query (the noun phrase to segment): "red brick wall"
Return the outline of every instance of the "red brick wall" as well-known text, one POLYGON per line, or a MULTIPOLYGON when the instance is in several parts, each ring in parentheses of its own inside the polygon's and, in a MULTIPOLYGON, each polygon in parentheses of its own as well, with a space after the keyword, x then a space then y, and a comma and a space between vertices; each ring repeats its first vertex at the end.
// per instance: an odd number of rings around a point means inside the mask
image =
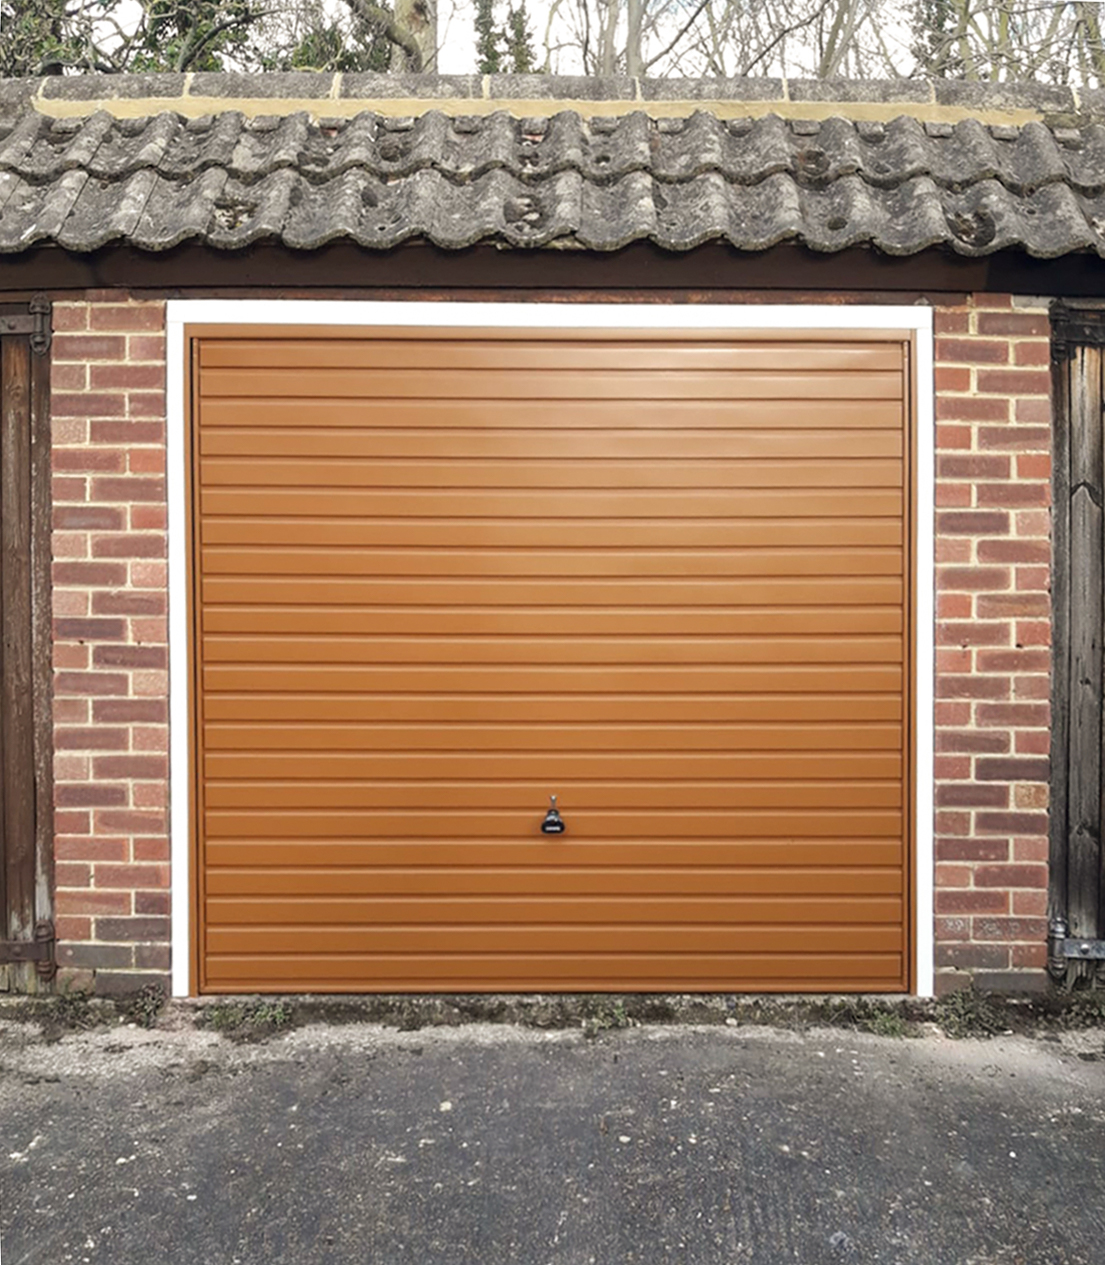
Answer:
POLYGON ((56 809, 57 921, 62 986, 94 982, 99 991, 127 990, 164 975, 169 966, 168 729, 164 361, 163 304, 133 302, 120 292, 91 292, 86 301, 55 303, 52 383, 55 664, 54 688, 56 809))
POLYGON ((937 525, 937 655, 935 755, 936 959, 938 992, 954 985, 960 972, 973 972, 980 983, 1004 984, 1007 971, 1040 971, 1045 962, 1047 870, 1050 632, 1050 477, 1049 324, 1045 305, 1017 305, 1007 296, 991 296, 936 312, 937 525))
MULTIPOLYGON (((58 918, 62 980, 117 992, 163 976, 169 967, 168 718, 163 305, 104 291, 56 305, 53 383, 56 802, 58 918)), ((1006 295, 936 311, 937 503, 936 959, 939 987, 946 989, 973 973, 984 983, 1009 984, 1009 971, 1040 979, 1045 956, 1049 643, 1049 422, 1048 323, 1044 306, 1026 307, 1006 295)))

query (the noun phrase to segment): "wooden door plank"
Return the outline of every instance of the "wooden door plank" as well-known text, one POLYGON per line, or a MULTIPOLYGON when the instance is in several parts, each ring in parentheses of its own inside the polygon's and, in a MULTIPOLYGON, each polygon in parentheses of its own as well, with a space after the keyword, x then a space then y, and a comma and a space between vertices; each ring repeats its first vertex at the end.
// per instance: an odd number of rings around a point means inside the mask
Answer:
POLYGON ((346 545, 339 547, 296 548, 208 546, 201 561, 206 575, 295 577, 300 576, 451 577, 484 579, 529 577, 601 579, 614 578, 732 578, 764 577, 791 579, 829 573, 840 577, 902 575, 901 548, 834 550, 829 548, 736 550, 719 548, 650 550, 546 549, 542 551, 502 547, 486 550, 447 548, 436 550, 388 550, 346 545))
POLYGON ((208 751, 287 752, 420 752, 508 753, 523 750, 538 754, 564 752, 613 753, 622 756, 640 752, 686 753, 719 752, 835 751, 845 749, 901 752, 901 705, 870 710, 868 718, 842 717, 844 707, 832 700, 829 706, 796 708, 773 724, 751 719, 721 724, 697 716, 664 725, 646 725, 628 714, 622 723, 574 724, 555 721, 525 724, 482 723, 404 722, 315 724, 283 714, 255 716, 253 724, 234 715, 243 707, 240 699, 227 698, 204 701, 223 705, 224 721, 207 721, 202 734, 208 751))
MULTIPOLYGON (((618 398, 588 402, 587 408, 572 411, 570 430, 671 429, 675 424, 682 428, 726 431, 757 430, 873 430, 900 433, 901 400, 871 399, 820 400, 815 409, 795 408, 792 400, 679 400, 677 420, 673 420, 673 403, 669 400, 644 399, 636 401, 629 413, 618 398)), ((363 399, 324 399, 312 403, 316 425, 361 429, 474 430, 508 431, 550 429, 558 434, 565 429, 565 413, 561 401, 528 400, 523 410, 514 400, 421 400, 417 399, 389 400, 386 408, 366 408, 363 399)), ((303 428, 305 407, 300 399, 237 397, 223 401, 206 393, 199 402, 202 428, 303 428)))
POLYGON ((511 373, 502 366, 496 371, 458 371, 426 365, 410 369, 335 369, 313 372, 296 366, 273 368, 207 368, 204 372, 204 398, 367 400, 445 400, 564 401, 746 400, 786 400, 818 403, 825 400, 901 400, 901 369, 853 374, 797 369, 781 371, 730 373, 667 369, 657 372, 624 372, 614 368, 566 372, 563 361, 558 369, 511 373))
POLYGON ((850 837, 847 842, 847 865, 840 866, 838 839, 806 837, 796 830, 786 837, 736 836, 731 831, 722 841, 675 839, 581 841, 574 834, 546 837, 535 831, 520 849, 518 839, 471 839, 460 848, 455 841, 413 841, 409 839, 318 838, 306 833, 292 840, 271 837, 210 839, 206 858, 212 871, 231 869, 281 876, 285 892, 290 878, 300 891, 298 875, 304 869, 400 870, 419 875, 442 870, 462 870, 472 875, 505 868, 532 872, 535 883, 549 867, 586 873, 610 869, 659 872, 669 875, 668 894, 687 890, 686 872, 757 869, 774 871, 782 890, 790 891, 789 875, 793 870, 811 868, 843 875, 874 867, 893 870, 903 877, 904 849, 900 838, 850 837))
POLYGON ((53 756, 54 744, 52 714, 53 665, 52 608, 52 471, 50 410, 51 356, 48 350, 31 356, 31 368, 29 432, 30 440, 31 570, 31 636, 34 773, 36 812, 35 919, 53 921, 55 878, 53 816, 53 756))
MULTIPOLYGON (((848 342, 811 344, 784 342, 769 337, 743 343, 702 340, 670 347, 630 336, 620 340, 577 338, 572 345, 572 363, 579 371, 608 371, 614 358, 619 372, 629 374, 663 371, 685 372, 690 367, 734 374, 750 371, 792 372, 797 359, 805 369, 853 374, 873 371, 894 372, 901 362, 895 345, 862 345, 848 342)), ((416 335, 405 339, 348 338, 302 339, 205 339, 201 346, 201 364, 204 369, 281 369, 293 364, 306 373, 339 369, 487 371, 504 372, 502 341, 497 337, 425 338, 416 335)), ((535 370, 562 370, 564 349, 543 336, 511 340, 509 361, 511 373, 526 375, 535 370)))
POLYGON ((482 867, 376 866, 334 867, 300 864, 282 869, 261 855, 254 866, 210 867, 208 875, 206 908, 213 910, 218 902, 238 898, 261 902, 268 896, 285 896, 291 884, 303 899, 366 898, 380 903, 463 898, 494 899, 503 918, 513 918, 517 902, 566 896, 576 899, 631 901, 679 896, 712 901, 755 897, 779 902, 777 922, 787 921, 787 903, 797 897, 818 898, 836 905, 839 898, 902 897, 903 883, 900 867, 838 867, 696 866, 647 868, 634 864, 621 867, 582 866, 574 869, 559 863, 482 867))
POLYGON ((1071 550, 1071 482, 1072 386, 1073 366, 1070 358, 1056 349, 1053 353, 1054 426, 1053 435, 1052 592, 1052 656, 1050 772, 1051 776, 1048 922, 1067 919, 1068 893, 1067 863, 1069 822, 1070 690, 1071 550))
POLYGON ((373 980, 378 990, 393 992, 460 991, 612 991, 611 980, 623 982, 618 991, 731 991, 734 979, 753 991, 794 991, 793 981, 802 980, 802 991, 887 991, 904 989, 902 954, 800 952, 660 955, 652 954, 455 954, 445 960, 427 955, 360 953, 324 955, 266 954, 210 954, 208 958, 208 991, 254 992, 365 991, 364 980, 373 980))
POLYGON ((309 457, 208 457, 201 462, 200 478, 203 488, 265 489, 314 487, 328 489, 481 490, 555 489, 568 492, 615 489, 630 485, 636 490, 740 489, 873 488, 901 488, 903 475, 900 458, 776 458, 618 459, 581 461, 525 456, 516 460, 472 458, 403 460, 320 455, 317 451, 309 457))
POLYGON ((1077 348, 1072 362, 1071 535, 1079 543, 1071 559, 1071 677, 1069 792, 1069 916, 1072 935, 1094 937, 1098 934, 1101 800, 1102 645, 1104 537, 1103 474, 1101 348, 1077 348))
POLYGON ((3 815, 4 858, 6 873, 6 938, 23 939, 32 936, 35 911, 35 815, 31 630, 32 622, 30 449, 30 348, 26 339, 4 339, 0 357, 0 587, 0 638, 3 644, 3 662, 0 677, 0 779, 4 784, 3 815))
MULTIPOLYGON (((759 550, 818 551, 849 547, 890 547, 900 551, 902 544, 902 520, 884 517, 788 518, 780 514, 770 518, 738 518, 694 520, 622 519, 557 519, 557 549, 565 553, 577 550, 721 550, 738 553, 759 550)), ((208 515, 204 521, 204 546, 207 551, 225 547, 312 548, 318 550, 367 549, 438 550, 538 550, 548 542, 549 524, 536 519, 355 518, 256 518, 208 515)))
MULTIPOLYGON (((900 779, 902 758, 898 752, 847 751, 817 751, 812 748, 790 752, 717 753, 623 753, 605 756, 603 766, 607 775, 629 782, 666 782, 716 780, 734 783, 750 780, 788 782, 807 778, 812 772, 820 781, 900 779)), ((367 752, 224 753, 208 750, 204 773, 210 784, 273 778, 283 781, 308 778, 331 782, 376 780, 401 784, 427 777, 441 780, 478 779, 486 772, 487 760, 478 753, 404 752, 371 753, 367 752)), ((505 782, 532 779, 592 779, 594 772, 593 760, 583 751, 556 754, 528 752, 499 753, 496 767, 505 782)))
MULTIPOLYGON (((499 636, 505 639, 526 636, 668 636, 682 632, 688 623, 685 613, 677 609, 520 608, 471 606, 465 609, 404 607, 391 608, 275 605, 252 606, 231 603, 205 607, 205 630, 210 634, 249 634, 261 618, 271 635, 436 636, 499 636)), ((902 633, 902 609, 893 607, 820 606, 786 608, 771 604, 760 608, 698 608, 694 616, 699 635, 735 638, 798 637, 829 639, 902 633)))
MULTIPOLYGON (((203 824, 208 840, 318 840, 359 839, 364 845, 380 840, 403 840, 403 847, 443 838, 452 840, 458 854, 467 853, 479 839, 512 841, 519 850, 540 838, 540 820, 548 801, 541 801, 532 810, 492 811, 433 809, 424 811, 333 809, 208 809, 203 824)), ((574 814, 572 836, 588 844, 630 839, 638 846, 645 841, 680 839, 690 849, 703 842, 747 837, 784 839, 794 837, 841 841, 835 864, 847 865, 855 838, 901 840, 903 817, 901 810, 861 807, 850 809, 796 809, 782 813, 778 809, 676 810, 637 812, 610 809, 574 814)))
MULTIPOLYGON (((8 914, 10 890, 9 867, 9 839, 7 793, 7 778, 8 756, 7 726, 3 709, 8 654, 7 635, 9 608, 4 542, 0 534, 0 939, 9 936, 8 914)), ((5 353, 11 340, 0 339, 0 527, 7 522, 13 510, 9 500, 8 473, 13 456, 8 438, 7 394, 4 381, 5 353)), ((10 987, 12 968, 1 968, 4 972, 0 982, 5 989, 10 987)))
POLYGON ((759 639, 718 638, 608 637, 593 639, 578 637, 513 639, 499 636, 466 639, 438 637, 339 637, 320 632, 314 637, 294 637, 257 633, 244 637, 210 634, 204 638, 204 657, 207 664, 256 664, 263 663, 403 665, 420 664, 486 665, 493 664, 625 665, 720 664, 790 664, 801 654, 807 664, 835 664, 842 671, 853 665, 901 662, 900 638, 882 637, 830 640, 821 638, 759 639))
POLYGON ((452 430, 352 427, 343 428, 306 425, 282 429, 238 427, 207 428, 200 440, 203 460, 222 457, 384 459, 552 459, 577 462, 615 459, 688 461, 698 459, 900 459, 902 452, 901 430, 792 429, 694 430, 674 423, 671 428, 666 430, 534 428, 452 430))

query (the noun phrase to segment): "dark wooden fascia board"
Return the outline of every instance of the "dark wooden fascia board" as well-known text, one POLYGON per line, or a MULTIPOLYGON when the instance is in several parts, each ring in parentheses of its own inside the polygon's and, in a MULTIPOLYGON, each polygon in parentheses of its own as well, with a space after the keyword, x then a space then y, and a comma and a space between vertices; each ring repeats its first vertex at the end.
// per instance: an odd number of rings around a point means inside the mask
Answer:
POLYGON ((169 294, 205 290, 340 290, 347 294, 395 288, 580 292, 764 292, 826 294, 947 299, 948 295, 993 292, 1079 297, 1105 296, 1105 261, 1089 254, 1042 261, 1011 252, 969 259, 939 249, 908 257, 890 257, 862 247, 825 255, 788 243, 760 253, 742 252, 715 242, 684 253, 665 252, 649 243, 636 243, 613 253, 552 248, 523 252, 482 245, 450 252, 425 243, 410 243, 387 252, 371 252, 343 240, 314 251, 295 251, 274 244, 257 244, 242 251, 222 252, 191 242, 157 254, 119 245, 81 256, 48 246, 0 258, 0 293, 21 296, 40 289, 56 291, 117 287, 169 294))

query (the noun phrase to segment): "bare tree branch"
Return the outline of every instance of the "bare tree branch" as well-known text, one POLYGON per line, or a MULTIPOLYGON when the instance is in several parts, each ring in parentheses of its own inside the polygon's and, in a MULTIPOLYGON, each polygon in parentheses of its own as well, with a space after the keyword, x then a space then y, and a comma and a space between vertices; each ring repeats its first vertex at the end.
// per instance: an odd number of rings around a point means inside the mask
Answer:
MULTIPOLYGON (((179 72, 186 71, 201 57, 203 53, 219 36, 227 31, 240 28, 247 24, 241 17, 233 17, 226 20, 200 33, 199 28, 194 28, 191 36, 186 40, 177 57, 174 69, 179 72)), ((257 17, 268 16, 263 13, 258 13, 257 17)))
POLYGON ((423 55, 418 42, 410 31, 400 26, 391 14, 384 9, 366 0, 345 0, 351 10, 363 21, 376 25, 390 42, 402 50, 406 57, 409 70, 417 73, 423 71, 423 55))
POLYGON ((823 0, 816 10, 803 19, 782 28, 772 40, 753 58, 745 63, 741 71, 741 75, 748 75, 752 69, 768 57, 774 49, 791 35, 805 29, 818 20, 831 0, 823 0))
POLYGON ((645 73, 670 53, 699 19, 703 11, 712 0, 701 0, 690 18, 666 48, 643 64, 642 73, 645 73))

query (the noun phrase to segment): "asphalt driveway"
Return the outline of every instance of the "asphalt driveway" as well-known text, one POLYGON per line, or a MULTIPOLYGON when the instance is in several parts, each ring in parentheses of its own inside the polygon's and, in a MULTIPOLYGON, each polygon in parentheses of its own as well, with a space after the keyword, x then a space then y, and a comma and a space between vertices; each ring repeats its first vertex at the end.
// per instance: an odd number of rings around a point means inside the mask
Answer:
POLYGON ((942 1265, 1098 1265, 1105 1260, 1105 1076, 1101 1032, 956 1041, 935 1033, 898 1040, 830 1029, 648 1026, 599 1034, 480 1025, 405 1033, 368 1024, 302 1027, 251 1046, 170 1018, 158 1029, 116 1026, 44 1042, 33 1025, 0 1021, 0 1228, 3 1265, 93 1262, 114 1265, 498 1265, 881 1263, 942 1265))

